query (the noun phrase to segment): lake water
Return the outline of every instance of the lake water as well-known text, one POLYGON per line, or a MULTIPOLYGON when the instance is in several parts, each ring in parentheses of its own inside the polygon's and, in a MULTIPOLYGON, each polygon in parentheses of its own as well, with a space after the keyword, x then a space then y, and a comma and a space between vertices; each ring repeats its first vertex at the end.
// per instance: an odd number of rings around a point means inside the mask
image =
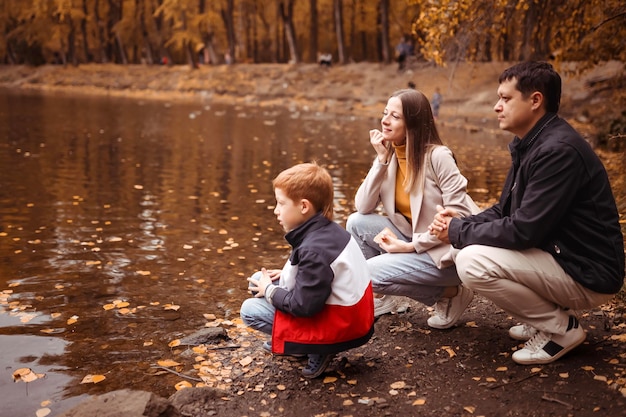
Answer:
MULTIPOLYGON (((380 126, 376 115, 366 118, 314 114, 271 108, 220 107, 216 105, 84 96, 72 96, 2 91, 0 97, 0 326, 2 416, 33 416, 44 400, 54 402, 53 416, 86 395, 126 387, 149 388, 141 371, 167 350, 167 342, 205 324, 204 313, 227 319, 237 317, 240 304, 247 296, 245 277, 262 266, 281 267, 289 251, 272 211, 274 203, 271 180, 282 170, 294 164, 314 160, 327 167, 335 179, 336 219, 341 225, 353 210, 353 196, 375 155, 369 144, 368 129, 380 126), (13 383, 12 374, 21 367, 46 375, 43 381, 13 383), (107 389, 79 383, 87 374, 106 374, 107 389), (128 303, 128 310, 116 308, 120 303, 128 303)), ((470 184, 470 191, 479 203, 496 199, 510 160, 505 146, 510 137, 441 128, 441 136, 453 150, 470 184)))

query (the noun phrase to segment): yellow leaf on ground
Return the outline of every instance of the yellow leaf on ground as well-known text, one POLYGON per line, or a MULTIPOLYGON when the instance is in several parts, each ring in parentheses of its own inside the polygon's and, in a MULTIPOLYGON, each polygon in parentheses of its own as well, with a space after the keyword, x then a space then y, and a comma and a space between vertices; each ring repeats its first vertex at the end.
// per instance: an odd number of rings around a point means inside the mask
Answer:
POLYGON ((81 384, 92 383, 93 383, 93 375, 89 374, 82 379, 81 384))
POLYGON ((559 373, 559 376, 562 378, 569 378, 569 373, 565 372, 563 373, 559 373))
POLYGON ((607 382, 607 377, 605 376, 599 375, 595 375, 594 378, 594 380, 598 380, 600 381, 607 382))
POLYGON ((446 351, 449 355, 449 357, 452 357, 456 356, 456 352, 449 346, 442 346, 442 349, 446 351))
POLYGON ((185 388, 189 388, 192 387, 192 384, 187 381, 181 381, 175 385, 175 389, 178 391, 185 388))
POLYGON ((115 305, 111 303, 107 304, 106 303, 103 307, 104 310, 110 310, 115 308, 115 305))
POLYGON ((616 340, 622 342, 626 342, 626 333, 622 334, 616 335, 613 335, 609 338, 612 340, 616 340))
POLYGON ((164 305, 164 310, 171 310, 178 311, 180 307, 179 305, 171 304, 170 305, 169 303, 164 305))
POLYGON ((178 366, 181 364, 171 359, 167 359, 165 360, 160 360, 156 363, 161 366, 166 367, 178 366))
POLYGON ((399 381, 395 382, 390 385, 392 389, 401 389, 405 388, 406 384, 404 381, 399 381))
POLYGON ((503 372, 507 371, 508 368, 505 366, 501 366, 503 367, 498 367, 496 370, 496 372, 503 372))
POLYGON ((13 377, 14 381, 20 380, 21 379, 26 375, 32 373, 32 370, 29 368, 19 368, 13 372, 13 377))
POLYGON ((92 375, 92 381, 95 385, 96 384, 106 379, 107 378, 103 375, 92 375))
POLYGON ((324 384, 336 382, 337 381, 337 377, 332 376, 328 376, 324 378, 323 382, 324 384))
POLYGON ((472 414, 475 412, 475 408, 477 407, 471 406, 465 406, 463 409, 469 413, 472 414))
POLYGON ((172 340, 168 345, 170 348, 179 346, 181 343, 180 339, 174 339, 176 340, 172 340))
POLYGON ((137 274, 144 276, 147 276, 151 274, 151 272, 150 271, 140 270, 136 272, 138 273, 137 274))
POLYGON ((252 357, 248 356, 245 356, 247 357, 241 359, 239 362, 241 366, 246 366, 253 362, 253 361, 252 357))
POLYGON ((594 369, 594 367, 592 366, 583 366, 582 369, 586 371, 593 371, 594 369))
POLYGON ((67 324, 70 325, 76 323, 79 317, 80 316, 75 315, 71 317, 67 320, 67 324))
POLYGON ((280 391, 284 391, 286 388, 286 386, 281 384, 279 384, 278 386, 277 384, 277 389, 280 391))
POLYGON ((531 373, 536 373, 541 371, 543 369, 539 367, 534 367, 532 368, 531 369, 531 373))
POLYGON ((425 398, 421 398, 416 400, 411 404, 414 406, 420 406, 425 404, 426 403, 426 399, 425 398))

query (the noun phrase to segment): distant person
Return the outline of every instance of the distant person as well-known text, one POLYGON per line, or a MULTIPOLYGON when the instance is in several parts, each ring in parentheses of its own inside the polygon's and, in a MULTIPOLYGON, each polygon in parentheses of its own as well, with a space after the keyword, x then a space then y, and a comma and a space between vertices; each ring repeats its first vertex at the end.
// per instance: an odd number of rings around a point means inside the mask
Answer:
POLYGON ((403 70, 406 66, 406 64, 408 57, 413 55, 413 45, 408 35, 404 35, 396 47, 396 53, 398 65, 398 71, 403 70))
POLYGON ((343 228, 333 221, 333 182, 329 173, 318 165, 309 163, 296 165, 280 173, 273 182, 276 199, 275 215, 286 232, 285 238, 293 248, 287 262, 282 270, 267 270, 263 268, 248 279, 254 298, 246 299, 241 307, 240 313, 245 325, 273 336, 271 342, 265 342, 263 348, 274 353, 290 355, 308 354, 308 363, 301 372, 305 378, 315 378, 322 374, 336 353, 363 345, 369 340, 374 331, 373 296, 367 264, 356 241, 343 228))
POLYGON ((449 254, 451 246, 430 235, 428 228, 438 205, 448 205, 467 215, 477 211, 477 207, 466 192, 467 180, 459 171, 452 152, 442 143, 432 116, 430 104, 424 94, 416 90, 406 89, 392 93, 383 112, 380 130, 374 129, 369 132, 370 142, 376 153, 376 158, 356 194, 355 201, 357 211, 348 217, 346 228, 356 239, 366 257, 375 293, 382 296, 374 299, 375 316, 405 309, 398 296, 406 296, 430 306, 435 305, 435 312, 426 322, 431 328, 444 329, 454 326, 472 299, 474 292, 462 286, 449 254), (382 203, 383 214, 379 214, 378 209, 382 203))
POLYGON ((465 217, 455 208, 441 207, 431 227, 433 236, 452 244, 458 251, 456 263, 462 283, 523 322, 508 329, 512 339, 527 340, 524 347, 512 353, 512 360, 523 365, 551 363, 582 343, 587 337, 574 311, 596 307, 608 301, 622 288, 624 281, 624 248, 618 213, 605 167, 588 143, 564 120, 557 115, 561 94, 561 78, 548 62, 524 62, 506 69, 499 77, 498 100, 494 108, 501 128, 516 135, 509 147, 513 161, 498 203, 479 214, 465 217))
POLYGON ((318 58, 319 64, 320 66, 331 67, 332 63, 332 54, 328 53, 321 53, 318 58))
POLYGON ((434 118, 438 120, 440 107, 443 99, 442 95, 441 95, 439 87, 436 87, 434 93, 432 97, 431 104, 434 118))

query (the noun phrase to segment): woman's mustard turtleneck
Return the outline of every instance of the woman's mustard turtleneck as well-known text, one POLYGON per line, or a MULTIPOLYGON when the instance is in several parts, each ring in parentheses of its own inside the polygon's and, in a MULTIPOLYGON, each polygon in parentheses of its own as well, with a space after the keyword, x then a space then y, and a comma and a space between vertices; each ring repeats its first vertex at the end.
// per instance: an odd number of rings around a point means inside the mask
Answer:
POLYGON ((405 191, 404 186, 407 168, 406 149, 406 145, 402 145, 398 146, 394 145, 394 148, 398 164, 395 187, 395 201, 396 211, 402 214, 411 222, 411 212, 409 194, 405 191))

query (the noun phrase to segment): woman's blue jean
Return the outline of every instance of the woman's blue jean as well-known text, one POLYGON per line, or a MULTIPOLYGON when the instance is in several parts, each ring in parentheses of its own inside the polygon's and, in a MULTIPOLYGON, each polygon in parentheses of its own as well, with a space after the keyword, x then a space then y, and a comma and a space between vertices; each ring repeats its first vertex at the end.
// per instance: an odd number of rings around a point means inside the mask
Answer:
POLYGON ((409 297, 426 305, 433 305, 440 299, 445 287, 461 285, 461 283, 454 265, 440 270, 435 263, 427 253, 388 253, 382 250, 373 239, 382 230, 386 227, 390 229, 401 239, 408 242, 410 238, 403 235, 392 223, 387 216, 376 214, 367 214, 353 213, 348 218, 346 228, 357 241, 363 253, 367 259, 374 292, 381 294, 400 295, 409 297))

